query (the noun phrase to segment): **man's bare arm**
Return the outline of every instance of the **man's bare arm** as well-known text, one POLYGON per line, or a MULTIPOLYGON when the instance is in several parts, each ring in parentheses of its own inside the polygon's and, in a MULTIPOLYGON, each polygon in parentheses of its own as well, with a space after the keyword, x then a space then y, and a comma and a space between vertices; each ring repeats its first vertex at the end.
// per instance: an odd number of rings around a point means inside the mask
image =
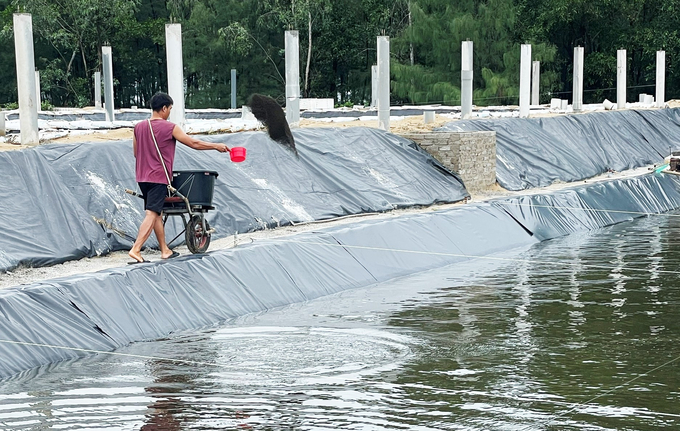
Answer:
POLYGON ((175 125, 173 132, 173 137, 178 141, 188 146, 193 149, 198 150, 215 150, 221 152, 226 152, 231 151, 227 145, 220 143, 212 143, 199 140, 192 137, 186 134, 179 126, 175 125))

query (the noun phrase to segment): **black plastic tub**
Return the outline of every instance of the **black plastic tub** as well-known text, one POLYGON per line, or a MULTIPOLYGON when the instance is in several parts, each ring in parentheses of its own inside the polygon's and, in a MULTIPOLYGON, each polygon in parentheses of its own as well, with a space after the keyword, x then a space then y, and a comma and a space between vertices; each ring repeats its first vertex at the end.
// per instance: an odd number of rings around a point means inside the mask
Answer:
POLYGON ((172 186, 188 199, 192 206, 197 205, 211 207, 213 198, 214 186, 218 173, 213 171, 204 171, 193 170, 189 171, 173 171, 172 186))

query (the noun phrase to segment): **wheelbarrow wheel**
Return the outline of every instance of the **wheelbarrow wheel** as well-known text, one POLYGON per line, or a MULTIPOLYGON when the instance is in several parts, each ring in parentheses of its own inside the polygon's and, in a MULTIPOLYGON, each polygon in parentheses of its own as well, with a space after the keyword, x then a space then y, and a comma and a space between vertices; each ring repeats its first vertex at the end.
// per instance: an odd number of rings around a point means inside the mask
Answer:
POLYGON ((185 237, 187 246, 190 252, 195 254, 198 253, 202 253, 206 252, 209 246, 211 238, 209 222, 205 219, 205 231, 202 222, 202 217, 198 215, 194 215, 187 224, 185 237))

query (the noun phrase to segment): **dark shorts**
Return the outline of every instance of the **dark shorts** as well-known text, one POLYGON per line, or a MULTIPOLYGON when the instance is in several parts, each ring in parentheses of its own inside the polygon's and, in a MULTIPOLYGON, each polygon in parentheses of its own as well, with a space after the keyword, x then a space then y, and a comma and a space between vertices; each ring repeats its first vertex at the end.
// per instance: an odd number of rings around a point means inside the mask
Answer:
POLYGON ((168 196, 168 189, 166 184, 151 183, 145 182, 140 182, 138 184, 143 196, 145 206, 145 210, 153 211, 160 215, 162 211, 164 203, 164 199, 168 196))

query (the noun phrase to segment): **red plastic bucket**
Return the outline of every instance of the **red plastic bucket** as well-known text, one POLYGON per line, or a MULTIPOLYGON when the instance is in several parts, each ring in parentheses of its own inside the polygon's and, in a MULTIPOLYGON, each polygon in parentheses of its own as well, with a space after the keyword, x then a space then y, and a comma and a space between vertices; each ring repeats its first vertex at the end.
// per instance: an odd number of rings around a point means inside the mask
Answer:
POLYGON ((231 161, 236 162, 243 162, 246 158, 246 148, 242 147, 233 147, 230 149, 230 153, 231 161))

